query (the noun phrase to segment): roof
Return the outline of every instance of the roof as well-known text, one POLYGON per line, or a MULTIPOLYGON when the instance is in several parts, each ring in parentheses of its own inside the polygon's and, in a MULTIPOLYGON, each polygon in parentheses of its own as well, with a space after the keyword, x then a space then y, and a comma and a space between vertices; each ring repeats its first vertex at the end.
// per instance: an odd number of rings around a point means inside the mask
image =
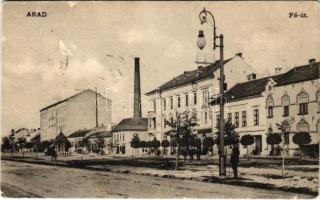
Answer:
POLYGON ((112 137, 112 133, 109 131, 99 131, 101 132, 96 132, 90 135, 88 138, 101 138, 112 137))
MULTIPOLYGON (((157 90, 164 91, 162 90, 167 90, 172 88, 181 86, 199 81, 204 79, 213 77, 213 73, 220 68, 220 60, 219 60, 214 63, 196 70, 185 72, 182 74, 165 83, 158 88, 146 93, 146 95, 150 95, 156 93, 157 90)), ((232 58, 228 58, 230 59, 224 60, 224 64, 228 63, 232 58)))
MULTIPOLYGON (((90 89, 87 89, 81 92, 76 94, 64 99, 50 105, 41 109, 40 112, 52 107, 53 107, 64 102, 68 101, 68 100, 77 96, 81 94, 89 91, 95 93, 96 93, 96 92, 90 89)), ((105 97, 99 93, 97 94, 100 95, 105 98, 107 97, 105 97)))
MULTIPOLYGON (((237 84, 225 93, 225 95, 228 101, 240 100, 240 99, 252 97, 261 96, 261 93, 265 91, 265 87, 271 77, 276 83, 276 87, 284 85, 296 83, 311 80, 319 79, 319 62, 311 65, 310 64, 296 67, 282 74, 277 75, 254 80, 237 84)), ((211 104, 216 105, 219 101, 218 99, 212 101, 211 104)))
POLYGON ((128 118, 121 120, 119 124, 114 128, 112 132, 129 131, 147 131, 148 129, 148 119, 146 118, 128 118))
POLYGON ((71 138, 82 137, 86 136, 87 133, 91 131, 92 130, 81 130, 77 131, 68 136, 68 138, 71 138))
POLYGON ((294 68, 283 74, 282 75, 276 82, 277 82, 277 86, 285 85, 290 84, 306 81, 311 80, 319 79, 320 73, 319 75, 320 62, 316 62, 318 63, 309 64, 297 67, 294 68))

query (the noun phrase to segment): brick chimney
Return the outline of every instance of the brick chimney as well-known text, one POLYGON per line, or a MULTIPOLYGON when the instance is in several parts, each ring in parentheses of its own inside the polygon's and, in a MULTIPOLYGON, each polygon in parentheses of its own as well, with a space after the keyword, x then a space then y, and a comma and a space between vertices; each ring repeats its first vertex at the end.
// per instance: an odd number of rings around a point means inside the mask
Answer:
POLYGON ((236 53, 235 56, 238 56, 242 58, 242 54, 243 55, 240 51, 239 53, 236 53))
POLYGON ((275 73, 276 75, 281 73, 282 68, 278 67, 275 68, 275 73))
POLYGON ((141 118, 141 95, 140 78, 140 69, 139 58, 134 58, 135 65, 134 76, 134 117, 137 118, 141 118))
POLYGON ((249 74, 247 76, 247 80, 249 81, 257 79, 256 78, 256 74, 254 73, 249 74))
POLYGON ((313 64, 317 61, 316 60, 315 58, 311 58, 310 60, 309 58, 309 64, 313 64))

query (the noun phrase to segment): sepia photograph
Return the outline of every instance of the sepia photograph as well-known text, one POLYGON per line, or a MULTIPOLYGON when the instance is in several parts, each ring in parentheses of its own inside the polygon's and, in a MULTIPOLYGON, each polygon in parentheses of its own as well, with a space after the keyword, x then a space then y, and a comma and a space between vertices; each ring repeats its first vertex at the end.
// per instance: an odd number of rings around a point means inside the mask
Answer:
POLYGON ((79 198, 216 199, 316 199, 319 193, 320 81, 320 4, 316 1, 3 1, 1 8, 1 198, 79 198))

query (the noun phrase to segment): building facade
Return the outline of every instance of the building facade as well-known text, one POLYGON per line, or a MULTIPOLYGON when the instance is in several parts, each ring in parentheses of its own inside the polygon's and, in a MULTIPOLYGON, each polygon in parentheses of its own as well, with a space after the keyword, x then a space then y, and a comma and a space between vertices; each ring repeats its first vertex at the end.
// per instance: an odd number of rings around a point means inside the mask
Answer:
POLYGON ((40 110, 40 120, 41 136, 41 140, 47 140, 54 139, 61 131, 66 137, 78 130, 91 129, 95 127, 102 126, 111 126, 111 100, 89 89, 87 90, 55 103, 44 108, 40 110))
MULTIPOLYGON (((266 136, 271 133, 277 133, 281 134, 282 140, 281 144, 289 155, 295 155, 300 153, 299 146, 293 143, 293 134, 301 132, 308 132, 311 136, 311 144, 319 144, 319 123, 320 104, 319 97, 320 93, 319 84, 319 62, 317 63, 312 58, 308 64, 294 68, 285 73, 237 84, 232 88, 226 92, 227 102, 225 106, 225 120, 229 120, 237 127, 236 131, 241 136, 248 134, 254 136, 254 144, 247 147, 241 146, 240 151, 241 155, 248 153, 252 155, 270 155, 272 147, 266 143, 266 136), (278 128, 278 124, 290 124, 286 127, 284 132, 278 128)), ((218 111, 213 119, 214 124, 220 119, 218 111)), ((213 101, 213 107, 220 107, 217 103, 213 101)))
MULTIPOLYGON (((197 126, 197 131, 199 135, 205 134, 212 135, 212 128, 213 124, 212 113, 217 112, 209 106, 209 97, 219 95, 220 60, 216 62, 207 66, 198 66, 198 69, 191 71, 185 72, 162 85, 158 88, 147 93, 146 94, 153 105, 153 110, 148 112, 148 128, 149 132, 156 136, 158 140, 162 141, 165 136, 165 133, 170 130, 170 126, 166 125, 165 121, 170 121, 176 118, 177 114, 188 110, 190 113, 195 113, 199 126, 197 126)), ((233 57, 224 61, 225 83, 225 89, 231 88, 237 83, 246 81, 248 77, 255 76, 256 71, 243 60, 241 52, 233 57)))
POLYGON ((294 143, 292 138, 295 133, 304 132, 310 133, 311 139, 311 144, 319 144, 320 112, 320 95, 319 72, 320 64, 313 59, 310 59, 308 64, 302 66, 296 67, 289 71, 283 74, 275 80, 276 84, 269 84, 266 90, 265 108, 267 113, 266 119, 267 129, 276 132, 280 132, 277 127, 277 124, 286 124, 284 134, 282 140, 282 144, 289 155, 297 155, 301 152, 299 146, 294 143))

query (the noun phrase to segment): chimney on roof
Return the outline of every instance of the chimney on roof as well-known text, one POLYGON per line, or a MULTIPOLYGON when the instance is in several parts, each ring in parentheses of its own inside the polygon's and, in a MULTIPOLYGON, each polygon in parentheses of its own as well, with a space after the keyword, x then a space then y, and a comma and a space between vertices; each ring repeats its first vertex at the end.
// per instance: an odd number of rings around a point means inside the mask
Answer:
POLYGON ((310 60, 309 58, 309 64, 313 64, 317 61, 316 60, 315 58, 311 58, 310 60))
POLYGON ((253 80, 257 79, 256 78, 256 74, 254 73, 252 73, 248 75, 247 76, 248 81, 253 80))
POLYGON ((190 73, 189 75, 188 71, 184 71, 184 76, 186 77, 190 77, 190 73))
POLYGON ((134 76, 134 117, 141 118, 141 95, 140 78, 140 69, 139 58, 134 58, 135 65, 134 76))
POLYGON ((281 71, 283 69, 279 67, 276 67, 275 70, 275 74, 280 74, 281 71))
POLYGON ((239 52, 240 53, 236 53, 235 56, 238 56, 242 58, 243 53, 239 52))

